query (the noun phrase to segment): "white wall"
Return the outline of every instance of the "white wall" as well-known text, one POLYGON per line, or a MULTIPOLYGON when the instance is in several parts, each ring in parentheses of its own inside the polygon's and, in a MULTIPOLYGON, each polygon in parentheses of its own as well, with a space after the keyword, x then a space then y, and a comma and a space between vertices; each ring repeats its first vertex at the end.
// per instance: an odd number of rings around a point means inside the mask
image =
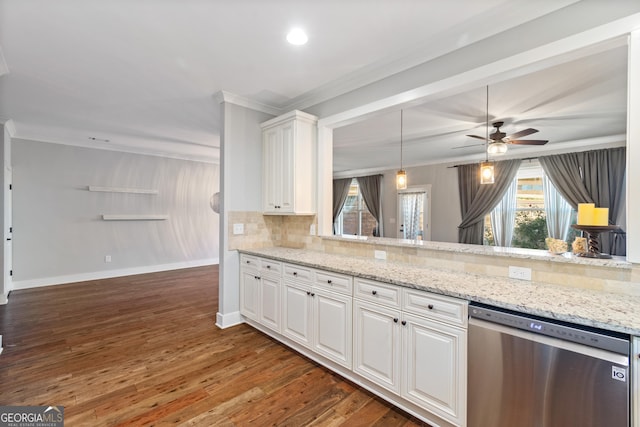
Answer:
POLYGON ((228 223, 228 212, 243 211, 262 211, 262 132, 259 124, 273 117, 269 114, 253 110, 230 102, 223 99, 221 103, 221 114, 223 126, 221 133, 221 210, 223 216, 220 226, 220 246, 221 250, 219 280, 219 306, 216 322, 219 327, 224 328, 242 322, 239 310, 239 258, 238 251, 229 251, 227 233, 232 225, 228 223))
POLYGON ((213 164, 15 139, 13 143, 13 264, 15 289, 35 286, 216 263, 219 257, 218 242, 219 215, 210 208, 210 198, 219 189, 219 166, 213 164), (101 214, 168 214, 170 219, 160 221, 103 221, 101 214), (158 189, 158 195, 100 192, 88 192, 88 185, 151 189, 158 189), (113 262, 105 263, 105 255, 110 255, 113 262))
MULTIPOLYGON (((453 168, 449 168, 445 165, 432 165, 406 168, 409 186, 414 186, 431 184, 431 217, 430 221, 432 241, 453 242, 458 243, 458 226, 461 222, 457 170, 453 168)), ((395 170, 382 172, 384 176, 383 201, 384 231, 385 237, 398 237, 399 224, 397 217, 397 191, 395 187, 395 170), (390 222, 391 218, 397 219, 395 225, 390 222)))

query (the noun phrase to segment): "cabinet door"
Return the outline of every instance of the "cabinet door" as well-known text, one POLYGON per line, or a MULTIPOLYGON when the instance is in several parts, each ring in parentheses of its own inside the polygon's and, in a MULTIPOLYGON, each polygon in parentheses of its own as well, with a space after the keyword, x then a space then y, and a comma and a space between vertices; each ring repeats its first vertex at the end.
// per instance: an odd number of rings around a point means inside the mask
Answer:
POLYGON ((281 297, 280 284, 280 279, 276 277, 272 277, 263 275, 261 281, 261 296, 260 323, 276 331, 280 332, 280 317, 281 313, 280 306, 281 297))
POLYGON ((277 127, 271 129, 265 130, 263 136, 263 210, 266 212, 279 212, 282 187, 282 143, 280 129, 277 127))
POLYGON ((256 272, 251 270, 241 269, 240 284, 240 310, 241 314, 250 319, 258 321, 259 317, 260 279, 256 272))
POLYGON ((279 167, 280 177, 280 188, 278 204, 280 212, 294 212, 295 202, 295 184, 296 178, 295 173, 295 149, 294 145, 295 141, 295 126, 294 121, 281 125, 280 132, 281 143, 280 152, 280 163, 279 167))
POLYGON ((396 393, 400 393, 401 346, 400 311, 355 300, 354 305, 354 371, 376 383, 396 393))
POLYGON ((422 318, 404 314, 403 345, 405 353, 403 366, 404 370, 404 376, 402 386, 402 396, 411 401, 458 425, 464 425, 466 418, 466 330, 422 318))
POLYGON ((283 312, 282 331, 283 335, 299 343, 311 348, 313 344, 312 337, 312 306, 311 287, 294 283, 290 281, 284 280, 282 297, 283 312))
POLYGON ((314 347, 317 352, 339 364, 351 369, 352 361, 352 298, 347 296, 324 291, 314 287, 312 287, 312 294, 315 324, 314 327, 314 347))

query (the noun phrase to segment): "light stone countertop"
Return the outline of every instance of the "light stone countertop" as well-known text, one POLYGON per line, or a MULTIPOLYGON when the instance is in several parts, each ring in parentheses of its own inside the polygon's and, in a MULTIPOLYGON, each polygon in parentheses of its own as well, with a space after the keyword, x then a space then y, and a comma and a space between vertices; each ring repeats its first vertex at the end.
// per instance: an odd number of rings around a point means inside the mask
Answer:
POLYGON ((505 257, 555 262, 627 269, 632 269, 632 263, 626 261, 625 257, 615 256, 609 259, 598 259, 576 256, 569 252, 562 254, 554 254, 544 250, 467 244, 444 242, 388 238, 382 237, 343 235, 339 236, 322 236, 323 240, 327 240, 353 242, 372 245, 382 245, 396 247, 411 247, 419 249, 481 255, 505 257))
POLYGON ((547 284, 423 267, 417 267, 402 263, 351 256, 329 254, 308 250, 275 247, 259 249, 240 250, 241 253, 307 266, 427 291, 527 313, 593 327, 640 336, 640 297, 547 284))

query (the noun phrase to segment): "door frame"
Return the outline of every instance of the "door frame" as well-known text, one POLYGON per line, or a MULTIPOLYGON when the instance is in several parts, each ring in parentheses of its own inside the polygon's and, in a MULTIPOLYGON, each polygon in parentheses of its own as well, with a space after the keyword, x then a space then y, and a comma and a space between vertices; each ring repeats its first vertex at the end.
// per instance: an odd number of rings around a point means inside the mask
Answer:
MULTIPOLYGON (((425 197, 423 221, 423 240, 431 241, 432 232, 431 231, 431 200, 432 184, 425 184, 423 185, 409 186, 405 189, 401 190, 397 190, 396 206, 398 222, 397 220, 396 225, 398 227, 403 223, 403 217, 400 202, 400 195, 408 193, 417 193, 421 192, 425 193, 425 197)), ((396 229, 396 236, 401 239, 399 228, 396 229)))

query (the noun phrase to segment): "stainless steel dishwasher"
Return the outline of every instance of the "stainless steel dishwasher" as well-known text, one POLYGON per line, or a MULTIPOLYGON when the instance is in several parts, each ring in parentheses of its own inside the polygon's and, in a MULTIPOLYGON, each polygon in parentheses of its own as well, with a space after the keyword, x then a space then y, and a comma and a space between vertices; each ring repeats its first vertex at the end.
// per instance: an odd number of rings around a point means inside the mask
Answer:
POLYGON ((628 335, 607 332, 592 328, 583 327, 472 303, 469 308, 468 359, 468 427, 630 427, 630 404, 629 367, 630 339, 628 335))

